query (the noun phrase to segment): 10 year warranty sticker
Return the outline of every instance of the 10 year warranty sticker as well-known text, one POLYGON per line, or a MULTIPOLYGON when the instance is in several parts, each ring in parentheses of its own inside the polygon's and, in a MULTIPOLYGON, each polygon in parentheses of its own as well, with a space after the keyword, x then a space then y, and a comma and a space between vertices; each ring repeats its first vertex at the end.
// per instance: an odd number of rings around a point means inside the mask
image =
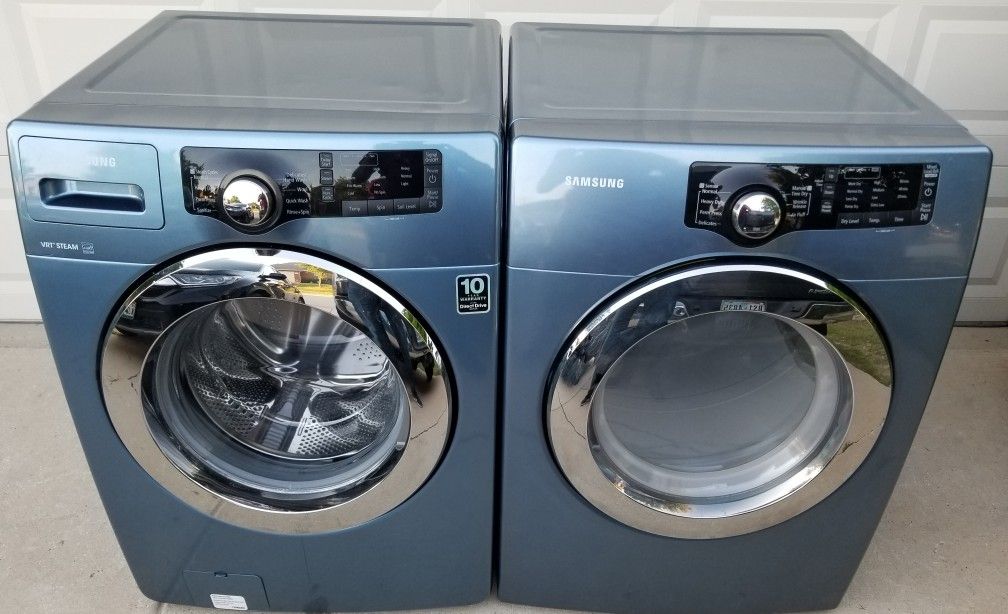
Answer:
POLYGON ((456 277, 457 313, 462 314, 485 313, 490 311, 489 291, 490 280, 487 274, 480 274, 476 275, 464 275, 456 277))

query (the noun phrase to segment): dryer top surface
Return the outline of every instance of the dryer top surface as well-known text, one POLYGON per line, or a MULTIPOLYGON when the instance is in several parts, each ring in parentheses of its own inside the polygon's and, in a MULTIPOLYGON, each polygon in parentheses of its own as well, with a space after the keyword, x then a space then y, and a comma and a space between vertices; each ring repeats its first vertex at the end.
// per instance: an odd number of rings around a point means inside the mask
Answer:
POLYGON ((646 133, 656 132, 671 140, 686 142, 724 142, 734 132, 751 143, 777 143, 799 131, 810 133, 793 144, 834 144, 847 141, 858 128, 866 134, 864 144, 875 144, 880 128, 902 145, 932 144, 935 133, 946 135, 946 145, 968 137, 963 127, 850 38, 840 31, 756 29, 693 29, 517 24, 512 31, 511 121, 531 125, 530 134, 569 137, 578 129, 584 138, 615 140, 658 140, 646 133))

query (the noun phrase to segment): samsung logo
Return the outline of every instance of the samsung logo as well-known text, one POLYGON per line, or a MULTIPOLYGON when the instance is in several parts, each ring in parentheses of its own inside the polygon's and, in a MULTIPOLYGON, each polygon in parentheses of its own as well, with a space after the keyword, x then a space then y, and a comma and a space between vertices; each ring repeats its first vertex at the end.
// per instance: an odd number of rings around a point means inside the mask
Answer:
POLYGON ((565 176, 564 181, 565 185, 570 186, 601 188, 607 188, 622 189, 624 186, 624 178, 577 176, 565 176))
POLYGON ((96 156, 89 159, 90 166, 100 168, 114 168, 117 164, 117 158, 110 156, 96 156))

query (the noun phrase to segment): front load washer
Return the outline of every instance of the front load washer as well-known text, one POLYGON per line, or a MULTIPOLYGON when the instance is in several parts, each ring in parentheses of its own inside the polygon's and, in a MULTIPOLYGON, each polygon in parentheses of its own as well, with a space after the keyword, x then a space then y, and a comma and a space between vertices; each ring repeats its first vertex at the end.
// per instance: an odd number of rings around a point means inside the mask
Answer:
POLYGON ((326 611, 446 606, 482 600, 490 591, 493 532, 494 432, 502 106, 499 27, 494 22, 170 13, 155 19, 12 123, 8 132, 18 210, 30 271, 71 414, 109 519, 141 591, 154 600, 229 609, 326 611))
POLYGON ((512 28, 509 109, 510 176, 507 247, 501 516, 499 534, 499 592, 505 601, 555 607, 622 612, 764 612, 830 608, 839 602, 879 521, 924 410, 962 296, 976 241, 991 163, 990 152, 940 110, 842 33, 824 31, 690 30, 520 24, 512 28))

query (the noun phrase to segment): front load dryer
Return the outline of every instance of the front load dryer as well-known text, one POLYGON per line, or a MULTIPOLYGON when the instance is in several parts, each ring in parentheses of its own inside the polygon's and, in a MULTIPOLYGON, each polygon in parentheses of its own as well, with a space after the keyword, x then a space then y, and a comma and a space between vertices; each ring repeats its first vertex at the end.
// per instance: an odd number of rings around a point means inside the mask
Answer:
POLYGON ((327 611, 437 607, 480 601, 491 585, 498 259, 502 106, 499 28, 495 22, 167 13, 151 22, 13 122, 8 132, 18 211, 33 283, 72 417, 112 526, 141 591, 158 601, 231 609, 327 611))
POLYGON ((992 156, 968 132, 845 35, 826 31, 690 30, 518 24, 511 30, 506 296, 499 591, 505 602, 616 612, 768 612, 829 608, 838 604, 874 532, 920 421, 966 285, 985 198, 992 156))

